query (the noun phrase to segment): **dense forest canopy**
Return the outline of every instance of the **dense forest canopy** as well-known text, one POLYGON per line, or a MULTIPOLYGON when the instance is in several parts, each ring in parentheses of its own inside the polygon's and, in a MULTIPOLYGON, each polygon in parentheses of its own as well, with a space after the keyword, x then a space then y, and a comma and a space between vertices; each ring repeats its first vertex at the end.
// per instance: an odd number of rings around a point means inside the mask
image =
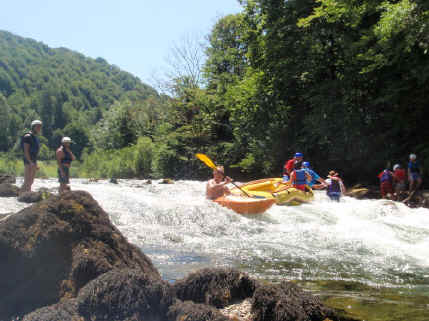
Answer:
POLYGON ((181 74, 171 79, 175 93, 170 97, 160 95, 131 75, 108 64, 101 58, 94 60, 65 49, 51 49, 42 44, 4 32, 0 33, 0 103, 2 122, 0 150, 6 151, 11 149, 22 126, 37 114, 45 123, 44 133, 47 147, 54 148, 61 134, 73 135, 85 151, 82 155, 86 175, 161 176, 192 178, 207 176, 207 170, 193 156, 196 151, 206 153, 218 162, 226 165, 231 174, 255 178, 280 175, 283 163, 296 151, 301 151, 322 175, 332 168, 341 172, 348 182, 376 182, 376 174, 385 167, 398 163, 406 165, 409 152, 417 153, 425 168, 429 170, 429 128, 426 124, 429 117, 429 2, 421 0, 287 0, 242 0, 242 13, 221 17, 212 28, 205 51, 206 59, 201 71, 204 78, 199 84, 192 81, 192 75, 181 74))

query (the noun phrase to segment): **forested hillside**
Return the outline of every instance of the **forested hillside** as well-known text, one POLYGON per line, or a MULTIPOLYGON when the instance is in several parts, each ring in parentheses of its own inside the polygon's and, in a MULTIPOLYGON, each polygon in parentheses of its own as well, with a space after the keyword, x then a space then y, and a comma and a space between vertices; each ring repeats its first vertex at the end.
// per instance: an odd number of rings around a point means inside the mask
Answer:
POLYGON ((158 97, 157 92, 149 86, 142 84, 138 78, 109 64, 103 58, 92 59, 64 48, 52 49, 42 43, 20 37, 0 30, 0 151, 7 151, 12 148, 21 134, 33 119, 40 118, 43 122, 43 142, 48 148, 52 149, 56 147, 62 135, 70 135, 77 141, 76 145, 78 156, 84 147, 90 146, 90 130, 103 116, 115 102, 131 101, 135 103, 142 103, 150 97, 158 97))

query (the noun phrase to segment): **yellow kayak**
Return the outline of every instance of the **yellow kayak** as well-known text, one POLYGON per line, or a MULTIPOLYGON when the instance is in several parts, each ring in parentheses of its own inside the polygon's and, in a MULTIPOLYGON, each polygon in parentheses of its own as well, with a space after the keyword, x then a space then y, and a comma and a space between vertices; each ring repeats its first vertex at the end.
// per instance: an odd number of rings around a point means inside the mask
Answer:
MULTIPOLYGON (((275 199, 277 205, 298 205, 303 203, 312 201, 314 197, 312 189, 308 187, 305 192, 282 182, 282 178, 269 178, 249 182, 239 187, 243 190, 253 196, 263 197, 267 199, 275 199)), ((243 193, 237 188, 235 188, 230 191, 234 194, 239 195, 243 193)))

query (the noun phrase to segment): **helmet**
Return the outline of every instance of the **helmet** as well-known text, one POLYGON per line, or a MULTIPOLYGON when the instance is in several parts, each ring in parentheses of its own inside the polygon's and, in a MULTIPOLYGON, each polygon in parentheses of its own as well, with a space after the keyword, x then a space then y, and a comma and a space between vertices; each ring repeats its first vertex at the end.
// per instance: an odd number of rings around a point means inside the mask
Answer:
POLYGON ((410 154, 409 156, 410 160, 415 160, 417 156, 414 154, 410 154))
POLYGON ((73 142, 70 137, 63 137, 61 141, 61 143, 73 143, 73 142))
POLYGON ((303 162, 302 166, 303 164, 303 167, 310 168, 310 163, 308 161, 304 161, 306 162, 303 162))
POLYGON ((42 122, 39 120, 34 120, 33 122, 32 120, 31 127, 33 127, 37 125, 42 125, 42 122))
POLYGON ((395 164, 393 167, 393 169, 394 171, 402 166, 399 165, 401 164, 395 164))
POLYGON ((297 152, 296 154, 295 152, 295 157, 303 157, 303 154, 299 152, 297 152))

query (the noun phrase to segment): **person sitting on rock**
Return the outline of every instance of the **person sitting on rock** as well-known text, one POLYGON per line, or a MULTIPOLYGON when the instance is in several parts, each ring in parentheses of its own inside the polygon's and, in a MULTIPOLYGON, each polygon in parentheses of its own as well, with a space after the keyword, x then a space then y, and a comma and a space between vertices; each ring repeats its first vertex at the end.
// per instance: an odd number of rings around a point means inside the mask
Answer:
POLYGON ((206 186, 206 197, 211 200, 213 200, 222 196, 231 194, 229 189, 226 185, 232 182, 232 179, 224 174, 224 167, 222 166, 217 166, 213 171, 213 179, 209 180, 206 186))
POLYGON ((56 157, 58 165, 58 176, 60 185, 59 190, 59 194, 63 194, 66 191, 70 191, 70 172, 71 163, 76 159, 70 148, 72 141, 70 137, 63 137, 61 141, 61 146, 57 149, 56 153, 56 157))
POLYGON ((330 199, 339 202, 342 195, 346 194, 346 190, 342 180, 337 172, 333 170, 329 171, 328 179, 324 181, 326 182, 327 186, 327 194, 330 199))
POLYGON ((380 181, 380 190, 382 198, 392 199, 393 195, 393 174, 390 170, 386 169, 384 169, 378 176, 378 177, 380 181))

